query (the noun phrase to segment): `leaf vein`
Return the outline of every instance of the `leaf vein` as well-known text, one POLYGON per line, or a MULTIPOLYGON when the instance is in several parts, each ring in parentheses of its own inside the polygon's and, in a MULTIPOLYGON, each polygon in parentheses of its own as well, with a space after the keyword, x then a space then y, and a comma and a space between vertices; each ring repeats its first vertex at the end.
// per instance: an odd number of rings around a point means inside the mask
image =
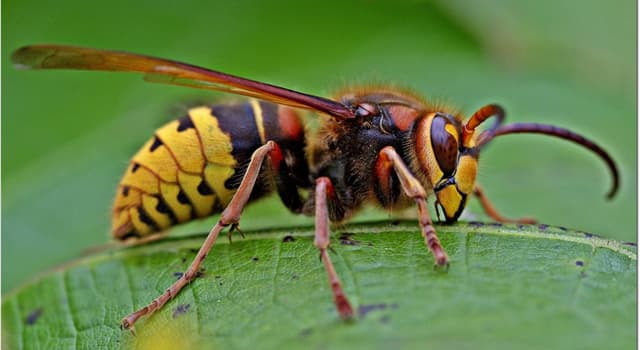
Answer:
POLYGON ((78 334, 78 329, 76 323, 75 317, 76 313, 76 310, 74 310, 73 304, 71 296, 71 292, 68 285, 69 272, 65 271, 62 275, 58 275, 61 280, 62 286, 61 285, 62 290, 62 294, 66 299, 66 304, 69 309, 67 313, 69 319, 70 319, 75 342, 74 343, 74 349, 78 349, 78 343, 79 339, 78 334))

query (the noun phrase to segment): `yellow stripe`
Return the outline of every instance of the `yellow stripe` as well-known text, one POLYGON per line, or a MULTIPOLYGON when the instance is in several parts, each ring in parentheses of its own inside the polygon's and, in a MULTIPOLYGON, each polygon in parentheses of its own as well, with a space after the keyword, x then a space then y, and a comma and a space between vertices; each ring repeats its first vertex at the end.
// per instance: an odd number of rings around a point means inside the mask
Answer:
POLYGON ((228 166, 232 168, 236 165, 236 161, 232 154, 232 142, 229 134, 225 133, 220 129, 217 117, 213 115, 211 109, 207 107, 200 107, 189 110, 189 114, 202 142, 204 153, 208 163, 212 163, 222 166, 228 166))
POLYGON ((262 143, 264 144, 266 139, 265 134, 263 119, 263 112, 258 100, 252 99, 251 98, 250 102, 253 109, 255 121, 260 137, 262 143))

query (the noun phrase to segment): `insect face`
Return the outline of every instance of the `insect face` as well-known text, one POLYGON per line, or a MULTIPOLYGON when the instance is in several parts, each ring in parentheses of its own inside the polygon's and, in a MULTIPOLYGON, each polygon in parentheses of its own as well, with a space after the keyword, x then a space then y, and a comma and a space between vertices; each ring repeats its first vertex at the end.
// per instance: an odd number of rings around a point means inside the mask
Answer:
POLYGON ((469 141, 465 146, 462 136, 463 127, 460 121, 450 114, 437 112, 429 114, 419 121, 416 130, 415 136, 417 156, 421 166, 424 170, 436 196, 437 203, 444 212, 446 222, 453 222, 459 217, 466 204, 467 196, 473 191, 477 170, 478 151, 469 141))

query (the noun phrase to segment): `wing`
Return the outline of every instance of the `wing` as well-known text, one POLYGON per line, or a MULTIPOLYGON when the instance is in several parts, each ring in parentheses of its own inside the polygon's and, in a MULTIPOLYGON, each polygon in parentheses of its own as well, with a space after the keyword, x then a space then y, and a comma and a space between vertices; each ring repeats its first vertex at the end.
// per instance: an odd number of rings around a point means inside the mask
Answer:
POLYGON ((124 52, 60 45, 35 45, 22 47, 12 54, 12 61, 18 69, 69 69, 107 71, 138 72, 143 73, 145 80, 152 82, 185 86, 196 88, 221 91, 253 97, 289 106, 320 111, 338 118, 348 119, 355 117, 352 109, 336 101, 295 91, 288 89, 180 62, 148 56, 124 52))

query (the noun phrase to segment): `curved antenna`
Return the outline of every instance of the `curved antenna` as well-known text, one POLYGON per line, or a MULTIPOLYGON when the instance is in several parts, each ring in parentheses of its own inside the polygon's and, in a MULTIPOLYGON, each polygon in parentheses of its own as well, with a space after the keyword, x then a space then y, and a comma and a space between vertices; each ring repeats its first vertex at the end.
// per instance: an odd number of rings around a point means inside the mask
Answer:
POLYGON ((486 120, 492 116, 496 116, 496 120, 488 131, 493 131, 503 123, 505 116, 505 111, 500 105, 494 104, 490 104, 482 107, 472 115, 463 127, 462 137, 464 147, 472 148, 470 142, 474 133, 476 128, 486 120))
POLYGON ((221 91, 253 97, 299 108, 313 109, 341 119, 348 119, 356 117, 353 110, 341 103, 323 97, 315 96, 268 84, 176 61, 149 56, 124 52, 62 45, 34 45, 23 47, 15 51, 10 58, 17 69, 66 69, 108 71, 136 72, 143 73, 146 81, 221 91))
POLYGON ((584 147, 597 154, 607 165, 611 173, 613 182, 611 189, 607 195, 607 198, 610 199, 614 197, 619 187, 619 173, 616 164, 607 152, 597 144, 581 135, 566 129, 550 125, 534 123, 514 123, 491 130, 487 130, 480 135, 478 141, 478 148, 481 148, 493 139, 498 136, 517 133, 532 133, 548 135, 571 141, 584 147))

